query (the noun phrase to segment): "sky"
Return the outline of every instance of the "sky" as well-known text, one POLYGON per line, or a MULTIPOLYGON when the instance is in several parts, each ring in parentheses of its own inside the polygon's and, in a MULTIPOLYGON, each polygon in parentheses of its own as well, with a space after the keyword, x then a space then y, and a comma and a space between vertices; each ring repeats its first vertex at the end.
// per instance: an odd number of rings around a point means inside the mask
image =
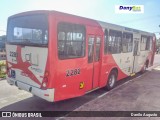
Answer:
POLYGON ((156 34, 159 39, 160 35, 160 7, 159 0, 0 0, 0 35, 6 34, 7 20, 9 16, 22 12, 26 11, 37 10, 54 10, 67 13, 84 17, 102 21, 120 25, 128 27, 145 31, 151 32, 156 34), (127 13, 119 14, 115 13, 115 5, 144 5, 144 13, 140 14, 125 14, 127 13))

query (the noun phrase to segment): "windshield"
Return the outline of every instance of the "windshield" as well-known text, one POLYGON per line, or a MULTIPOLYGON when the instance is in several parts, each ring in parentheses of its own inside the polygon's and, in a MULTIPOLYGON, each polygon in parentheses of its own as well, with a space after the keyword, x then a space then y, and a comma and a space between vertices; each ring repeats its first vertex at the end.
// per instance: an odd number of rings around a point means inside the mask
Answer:
POLYGON ((48 26, 47 17, 45 15, 39 14, 41 15, 33 15, 17 17, 9 19, 8 23, 7 38, 7 42, 13 44, 31 45, 47 45, 48 43, 48 26))

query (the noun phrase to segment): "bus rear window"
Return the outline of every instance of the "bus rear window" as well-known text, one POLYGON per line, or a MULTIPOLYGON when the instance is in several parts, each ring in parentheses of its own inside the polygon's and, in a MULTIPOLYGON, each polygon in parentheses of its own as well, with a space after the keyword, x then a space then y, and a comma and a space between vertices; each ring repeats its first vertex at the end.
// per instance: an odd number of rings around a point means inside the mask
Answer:
POLYGON ((32 45, 47 45, 48 43, 48 26, 47 17, 44 15, 29 15, 31 16, 26 16, 16 17, 9 19, 8 23, 7 38, 7 42, 11 44, 15 44, 32 45))

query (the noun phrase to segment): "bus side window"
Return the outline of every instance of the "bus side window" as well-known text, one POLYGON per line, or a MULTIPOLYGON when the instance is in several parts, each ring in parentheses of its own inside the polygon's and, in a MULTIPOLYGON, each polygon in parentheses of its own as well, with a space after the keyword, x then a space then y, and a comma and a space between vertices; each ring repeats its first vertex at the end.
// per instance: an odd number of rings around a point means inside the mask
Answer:
POLYGON ((110 30, 109 32, 108 47, 108 52, 112 54, 122 53, 121 52, 121 46, 122 36, 122 32, 114 30, 110 30))
POLYGON ((152 48, 152 39, 154 39, 150 36, 148 36, 147 39, 146 45, 146 49, 144 50, 150 50, 151 52, 152 48))
POLYGON ((85 27, 82 25, 67 23, 62 22, 58 24, 58 55, 59 59, 66 59, 77 58, 84 57, 85 55, 85 39, 86 41, 85 34, 85 27))
POLYGON ((101 38, 99 37, 97 37, 96 42, 96 48, 95 61, 96 62, 100 60, 100 52, 101 42, 101 38))
POLYGON ((108 50, 108 30, 106 28, 104 36, 104 54, 107 54, 108 50))
POLYGON ((132 52, 133 44, 133 34, 129 33, 123 33, 122 46, 122 51, 123 53, 132 52))
POLYGON ((149 50, 152 51, 152 47, 153 43, 152 44, 153 37, 150 37, 150 46, 149 50))
POLYGON ((94 37, 89 37, 88 44, 88 63, 92 63, 93 62, 94 48, 94 37))
POLYGON ((140 45, 141 51, 144 51, 149 49, 147 44, 149 44, 148 40, 149 42, 149 40, 147 36, 143 35, 141 37, 141 44, 140 45))

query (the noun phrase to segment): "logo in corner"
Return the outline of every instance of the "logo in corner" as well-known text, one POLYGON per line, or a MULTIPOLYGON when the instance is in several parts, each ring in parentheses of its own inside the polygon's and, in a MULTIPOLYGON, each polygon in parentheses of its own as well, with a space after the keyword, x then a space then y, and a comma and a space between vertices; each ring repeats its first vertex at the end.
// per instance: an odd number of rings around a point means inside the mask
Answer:
POLYGON ((115 13, 119 13, 117 14, 122 13, 144 13, 144 5, 115 5, 115 13))

